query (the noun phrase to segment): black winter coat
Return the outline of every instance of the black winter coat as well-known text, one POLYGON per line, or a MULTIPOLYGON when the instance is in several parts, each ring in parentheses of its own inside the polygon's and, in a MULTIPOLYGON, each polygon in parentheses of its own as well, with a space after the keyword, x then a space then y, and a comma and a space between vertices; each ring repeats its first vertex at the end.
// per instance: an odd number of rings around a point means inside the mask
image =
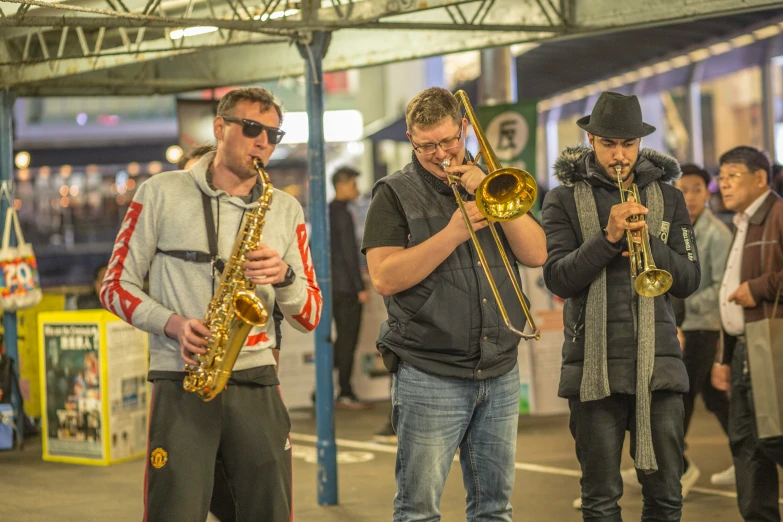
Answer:
MULTIPOLYGON (((601 233, 584 242, 578 218, 573 184, 584 179, 592 186, 601 227, 606 227, 612 206, 620 203, 620 194, 616 182, 611 181, 597 168, 593 152, 584 146, 565 150, 555 164, 555 174, 562 185, 547 193, 543 206, 543 225, 547 238, 548 259, 544 266, 545 284, 553 293, 565 299, 563 356, 559 393, 561 397, 579 396, 584 356, 585 320, 585 305, 590 284, 599 276, 603 267, 607 268, 607 352, 610 389, 612 393, 635 394, 636 380, 638 296, 633 288, 628 259, 620 255, 628 249, 624 239, 615 246, 601 233)), ((650 389, 684 392, 688 390, 688 379, 676 333, 675 317, 670 296, 685 298, 698 289, 700 278, 700 267, 690 218, 681 192, 669 184, 681 174, 677 160, 644 148, 635 167, 635 179, 644 205, 644 188, 650 183, 659 182, 664 201, 662 237, 650 237, 652 257, 657 267, 669 271, 674 279, 668 294, 655 298, 655 364, 650 389), (665 233, 667 222, 670 229, 665 233)))

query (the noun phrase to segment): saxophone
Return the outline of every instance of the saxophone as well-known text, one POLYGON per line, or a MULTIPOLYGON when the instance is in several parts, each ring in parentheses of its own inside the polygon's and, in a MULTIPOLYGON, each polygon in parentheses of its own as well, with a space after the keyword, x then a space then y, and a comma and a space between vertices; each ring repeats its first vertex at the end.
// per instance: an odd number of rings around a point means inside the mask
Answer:
POLYGON ((264 326, 268 322, 269 313, 262 301, 256 294, 255 287, 244 275, 244 267, 248 253, 256 249, 261 240, 266 213, 272 203, 273 187, 262 162, 254 158, 253 163, 260 177, 263 189, 256 208, 246 213, 229 259, 224 268, 218 288, 209 304, 204 323, 211 333, 205 353, 196 355, 199 364, 195 366, 185 365, 186 376, 183 383, 185 390, 196 394, 205 402, 212 400, 226 387, 236 360, 253 326, 264 326))

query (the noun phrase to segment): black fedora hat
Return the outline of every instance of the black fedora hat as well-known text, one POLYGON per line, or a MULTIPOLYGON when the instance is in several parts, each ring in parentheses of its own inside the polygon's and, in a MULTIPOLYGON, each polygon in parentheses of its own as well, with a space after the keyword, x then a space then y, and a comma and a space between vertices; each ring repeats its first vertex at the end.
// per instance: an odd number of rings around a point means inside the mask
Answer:
POLYGON ((578 126, 593 135, 604 138, 623 139, 631 139, 644 137, 655 131, 655 127, 643 122, 641 108, 638 99, 635 95, 628 96, 613 92, 603 92, 597 101, 591 114, 580 118, 577 122, 578 126))

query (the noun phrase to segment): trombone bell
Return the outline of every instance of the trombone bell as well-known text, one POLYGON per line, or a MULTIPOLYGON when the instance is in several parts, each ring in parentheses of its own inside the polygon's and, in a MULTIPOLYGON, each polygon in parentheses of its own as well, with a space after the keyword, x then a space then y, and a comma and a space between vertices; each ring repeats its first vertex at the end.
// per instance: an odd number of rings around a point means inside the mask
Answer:
MULTIPOLYGON (((483 154, 488 173, 477 188, 475 194, 477 207, 482 215, 490 221, 509 221, 520 217, 529 211, 537 197, 537 186, 534 178, 526 171, 510 167, 502 167, 488 143, 465 92, 461 90, 456 92, 455 96, 460 104, 464 104, 466 116, 470 121, 478 141, 480 150, 476 156, 475 163, 483 154)), ((501 315, 508 329, 525 339, 540 339, 540 331, 536 326, 523 296, 519 283, 495 228, 491 223, 489 227, 526 319, 530 326, 532 333, 526 333, 516 328, 511 322, 481 245, 478 240, 458 190, 456 178, 449 174, 448 179, 467 227, 501 315)), ((445 160, 439 165, 444 169, 449 166, 449 160, 445 160)))
POLYGON ((483 215, 496 221, 506 221, 513 220, 527 213, 535 202, 537 194, 537 185, 530 174, 520 169, 508 167, 489 173, 476 190, 476 203, 479 210, 483 215))

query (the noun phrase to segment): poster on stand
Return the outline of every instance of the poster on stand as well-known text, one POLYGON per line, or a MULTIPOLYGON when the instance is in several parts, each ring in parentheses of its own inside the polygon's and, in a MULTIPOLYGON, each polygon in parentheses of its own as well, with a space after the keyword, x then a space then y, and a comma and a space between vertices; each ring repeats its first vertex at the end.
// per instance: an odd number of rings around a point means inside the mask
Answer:
POLYGON ((45 445, 48 455, 100 460, 104 458, 102 434, 102 413, 101 409, 104 384, 101 379, 100 342, 100 326, 98 322, 45 324, 42 329, 42 343, 46 389, 44 403, 46 419, 45 445))
POLYGON ((522 381, 522 394, 528 393, 529 410, 532 415, 547 415, 568 413, 568 402, 564 399, 557 396, 562 359, 563 333, 563 300, 551 293, 545 286, 542 267, 532 268, 520 267, 524 291, 530 301, 530 311, 541 333, 540 340, 521 341, 520 346, 520 370, 522 381), (526 373, 522 371, 526 364, 528 369, 526 373))
POLYGON ((148 414, 149 408, 148 402, 146 333, 124 322, 117 321, 105 323, 108 360, 108 381, 107 388, 109 404, 110 448, 110 460, 115 461, 132 458, 146 451, 148 414))

